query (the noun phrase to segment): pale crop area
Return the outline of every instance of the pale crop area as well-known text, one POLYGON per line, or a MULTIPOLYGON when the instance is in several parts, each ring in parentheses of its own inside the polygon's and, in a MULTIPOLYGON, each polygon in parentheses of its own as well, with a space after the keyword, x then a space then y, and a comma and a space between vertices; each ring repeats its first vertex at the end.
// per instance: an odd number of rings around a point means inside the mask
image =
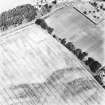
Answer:
POLYGON ((70 52, 63 46, 49 35, 47 32, 34 24, 29 26, 28 26, 19 30, 0 37, 0 104, 3 105, 57 105, 104 105, 105 101, 104 96, 105 98, 105 90, 95 81, 91 75, 75 56, 70 52))

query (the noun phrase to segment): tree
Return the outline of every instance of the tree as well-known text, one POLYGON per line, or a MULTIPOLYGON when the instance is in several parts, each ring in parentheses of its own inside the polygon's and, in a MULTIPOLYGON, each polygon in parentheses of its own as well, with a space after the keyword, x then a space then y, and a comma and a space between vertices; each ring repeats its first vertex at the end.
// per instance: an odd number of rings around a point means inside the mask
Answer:
POLYGON ((100 85, 103 85, 102 80, 102 78, 98 75, 94 76, 94 77, 100 85))
POLYGON ((35 22, 35 24, 40 25, 42 21, 42 19, 37 19, 35 22))
POLYGON ((81 57, 82 61, 87 55, 88 57, 88 53, 86 52, 82 52, 82 59, 81 57))
POLYGON ((80 60, 82 60, 89 54, 85 52, 84 51, 83 53, 81 49, 76 49, 74 53, 80 60))
POLYGON ((95 61, 90 65, 89 66, 92 71, 92 72, 96 72, 101 66, 101 64, 97 61, 95 61))
POLYGON ((43 29, 47 29, 48 31, 49 26, 48 28, 47 24, 44 19, 37 19, 35 22, 35 24, 40 25, 43 29))
POLYGON ((65 46, 66 46, 66 49, 67 47, 70 51, 74 52, 75 51, 75 47, 72 42, 67 42, 65 46))
POLYGON ((22 9, 24 13, 23 12, 24 16, 28 22, 32 21, 34 18, 35 20, 35 18, 37 14, 36 10, 37 12, 37 9, 35 7, 29 4, 28 4, 24 7, 25 9, 25 12, 24 9, 22 9), (27 8, 25 8, 25 7, 26 7, 27 8))
POLYGON ((46 29, 47 29, 47 24, 45 23, 41 23, 41 28, 46 29))
POLYGON ((102 84, 104 87, 105 89, 105 67, 101 67, 103 68, 99 69, 97 75, 99 75, 101 79, 103 84, 102 84))
POLYGON ((53 34, 51 33, 55 30, 53 28, 49 27, 47 27, 47 30, 49 34, 53 34))
POLYGON ((52 37, 56 39, 56 35, 55 34, 51 36, 54 36, 52 37))
POLYGON ((41 28, 45 29, 49 29, 48 28, 47 24, 44 19, 42 19, 41 24, 40 23, 41 28))
POLYGON ((81 49, 76 49, 74 52, 75 55, 80 59, 81 59, 82 53, 81 49))
POLYGON ((28 11, 24 12, 24 15, 28 22, 32 21, 34 18, 35 20, 35 18, 37 14, 36 10, 37 12, 37 9, 30 5, 26 5, 27 10, 28 11))
POLYGON ((27 20, 28 22, 33 20, 33 18, 34 20, 37 14, 37 9, 33 6, 30 4, 24 4, 26 5, 17 6, 17 7, 10 10, 6 11, 1 14, 0 15, 0 28, 1 30, 5 30, 9 28, 11 25, 16 26, 22 24, 23 20, 27 20))
POLYGON ((54 4, 57 4, 57 0, 55 0, 51 2, 54 4))
POLYGON ((64 38, 62 39, 61 40, 61 44, 66 45, 66 39, 64 38))
POLYGON ((101 66, 101 65, 97 60, 96 62, 93 58, 89 57, 87 61, 85 61, 85 64, 89 66, 90 70, 95 73, 101 66))
POLYGON ((20 16, 15 16, 13 19, 13 25, 16 26, 22 24, 23 18, 23 17, 19 15, 20 16))
POLYGON ((94 59, 90 57, 89 56, 88 60, 84 61, 86 65, 91 65, 94 61, 94 59))
POLYGON ((43 6, 47 9, 49 9, 49 6, 50 5, 46 4, 43 6))

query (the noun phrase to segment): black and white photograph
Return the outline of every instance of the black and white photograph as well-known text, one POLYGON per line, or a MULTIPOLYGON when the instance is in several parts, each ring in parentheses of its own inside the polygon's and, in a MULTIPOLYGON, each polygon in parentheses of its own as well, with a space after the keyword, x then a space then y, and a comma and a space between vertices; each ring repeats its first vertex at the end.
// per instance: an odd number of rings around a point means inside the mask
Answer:
POLYGON ((105 0, 0 0, 0 105, 105 105, 105 0))

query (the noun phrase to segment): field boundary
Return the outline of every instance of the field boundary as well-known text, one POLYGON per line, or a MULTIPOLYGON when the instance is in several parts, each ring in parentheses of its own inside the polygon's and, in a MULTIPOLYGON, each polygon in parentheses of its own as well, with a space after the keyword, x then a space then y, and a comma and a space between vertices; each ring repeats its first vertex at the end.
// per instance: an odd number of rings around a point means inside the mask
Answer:
POLYGON ((73 7, 74 9, 84 16, 95 25, 97 25, 97 23, 95 23, 95 22, 85 15, 79 10, 75 7, 73 7))

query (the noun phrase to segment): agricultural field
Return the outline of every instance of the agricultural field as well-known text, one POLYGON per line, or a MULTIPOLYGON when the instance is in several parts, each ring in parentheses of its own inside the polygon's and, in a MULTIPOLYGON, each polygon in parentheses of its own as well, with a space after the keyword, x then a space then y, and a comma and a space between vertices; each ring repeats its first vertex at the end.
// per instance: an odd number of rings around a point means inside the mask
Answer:
POLYGON ((104 105, 105 101, 104 96, 105 98, 105 90, 96 82, 92 76, 75 56, 70 52, 67 49, 54 39, 45 31, 38 26, 34 24, 8 34, 5 36, 1 36, 0 39, 0 104, 3 105, 36 105, 90 105, 104 105))
POLYGON ((96 25, 88 19, 82 14, 76 10, 73 6, 71 6, 63 8, 56 12, 48 18, 46 20, 47 24, 52 27, 54 28, 55 32, 56 35, 62 38, 66 38, 69 41, 73 42, 77 48, 81 48, 83 51, 87 51, 89 55, 90 56, 97 60, 103 64, 104 64, 105 54, 104 50, 105 42, 104 44, 105 40, 105 35, 104 37, 105 33, 104 31, 105 29, 105 24, 101 25, 96 25))
MULTIPOLYGON (((105 101, 104 96, 105 98, 105 91, 93 77, 88 70, 90 69, 85 65, 71 52, 62 45, 56 40, 45 30, 38 26, 32 21, 31 23, 25 24, 14 29, 3 33, 0 36, 0 105, 104 105, 105 101)), ((50 27, 54 28, 53 34, 61 38, 65 38, 69 41, 73 42, 77 48, 79 48, 84 51, 88 52, 89 56, 91 56, 103 64, 105 60, 104 59, 104 43, 105 39, 104 34, 105 33, 104 29, 94 23, 96 20, 93 22, 85 16, 78 11, 73 5, 65 4, 66 6, 60 8, 53 13, 47 15, 47 16, 43 17, 47 23, 50 27)))

